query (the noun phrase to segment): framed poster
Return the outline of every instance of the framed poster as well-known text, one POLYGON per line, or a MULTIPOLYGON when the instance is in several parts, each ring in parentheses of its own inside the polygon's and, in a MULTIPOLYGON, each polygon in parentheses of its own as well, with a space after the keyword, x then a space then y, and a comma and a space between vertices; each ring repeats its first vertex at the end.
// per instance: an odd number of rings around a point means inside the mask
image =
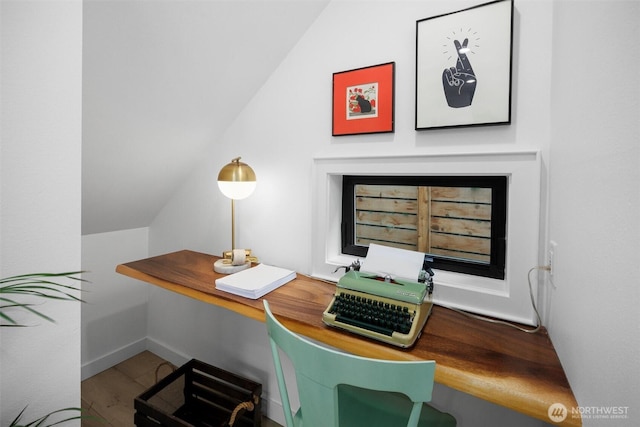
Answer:
POLYGON ((332 136, 336 136, 360 134, 394 132, 394 108, 395 62, 334 73, 333 80, 332 136))
POLYGON ((513 36, 513 0, 498 0, 459 11, 420 20, 416 24, 416 95, 415 126, 416 130, 465 126, 510 124, 511 114, 512 42, 513 36))

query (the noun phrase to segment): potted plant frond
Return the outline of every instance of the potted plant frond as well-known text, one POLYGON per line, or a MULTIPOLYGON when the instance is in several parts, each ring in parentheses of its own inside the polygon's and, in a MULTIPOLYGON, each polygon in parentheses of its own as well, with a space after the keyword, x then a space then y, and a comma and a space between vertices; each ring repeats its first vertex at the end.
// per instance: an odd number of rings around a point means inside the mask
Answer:
MULTIPOLYGON (((81 302, 84 301, 75 295, 80 288, 72 285, 61 283, 61 279, 78 283, 86 281, 79 277, 82 271, 60 273, 43 273, 29 274, 0 278, 0 327, 25 327, 30 326, 14 320, 13 312, 25 312, 55 324, 55 320, 36 308, 38 300, 61 300, 81 302), (22 301, 25 298, 28 302, 22 301)), ((33 421, 27 422, 21 421, 27 407, 25 407, 11 423, 9 427, 48 427, 62 424, 69 421, 94 417, 83 415, 81 408, 72 407, 56 410, 33 421), (66 418, 55 421, 51 418, 59 418, 60 414, 66 418)))

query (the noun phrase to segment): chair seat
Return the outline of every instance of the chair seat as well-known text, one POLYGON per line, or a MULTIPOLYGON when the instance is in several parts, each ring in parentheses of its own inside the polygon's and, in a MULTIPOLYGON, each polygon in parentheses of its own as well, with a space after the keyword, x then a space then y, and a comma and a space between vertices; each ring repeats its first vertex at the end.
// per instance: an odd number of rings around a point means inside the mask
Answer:
MULTIPOLYGON (((375 391, 341 384, 338 391, 339 411, 341 427, 389 427, 406 425, 411 407, 411 402, 400 394, 375 391)), ((418 427, 456 427, 456 420, 452 415, 442 412, 427 404, 423 404, 418 427)), ((304 421, 303 412, 301 407, 294 416, 294 427, 304 427, 304 421)))
MULTIPOLYGON (((342 385, 338 387, 339 415, 341 426, 354 427, 377 427, 406 426, 408 419, 408 415, 411 410, 411 401, 401 394, 364 389, 352 386, 342 385)), ((423 405, 418 426, 423 427, 452 427, 456 425, 456 420, 452 415, 440 411, 425 403, 423 405)))

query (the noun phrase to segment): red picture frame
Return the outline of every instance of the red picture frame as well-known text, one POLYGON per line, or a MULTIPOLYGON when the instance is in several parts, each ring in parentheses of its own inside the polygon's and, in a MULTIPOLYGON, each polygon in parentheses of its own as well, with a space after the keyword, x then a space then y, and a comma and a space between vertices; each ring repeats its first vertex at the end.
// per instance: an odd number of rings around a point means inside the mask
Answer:
POLYGON ((333 73, 333 101, 332 124, 332 135, 337 136, 375 133, 383 133, 394 132, 394 123, 395 61, 382 64, 351 70, 333 73))

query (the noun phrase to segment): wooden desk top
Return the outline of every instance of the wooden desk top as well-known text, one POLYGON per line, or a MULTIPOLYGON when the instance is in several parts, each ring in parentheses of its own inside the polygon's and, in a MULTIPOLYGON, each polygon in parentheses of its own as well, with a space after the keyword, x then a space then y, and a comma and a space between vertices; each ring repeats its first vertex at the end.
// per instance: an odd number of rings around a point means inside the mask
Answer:
MULTIPOLYGON (((326 326, 321 319, 322 313, 329 303, 335 290, 335 285, 298 274, 295 280, 266 295, 273 312, 280 321, 293 331, 357 355, 393 360, 436 360, 435 380, 439 383, 549 423, 548 410, 553 403, 563 403, 570 413, 561 425, 582 426, 581 419, 572 417, 571 409, 578 406, 555 350, 545 328, 534 334, 524 333, 505 326, 472 319, 448 309, 435 306, 421 337, 411 349, 396 348, 326 326)), ((223 307, 264 323, 264 311, 261 299, 251 300, 215 289, 215 279, 221 276, 212 269, 216 256, 186 250, 118 265, 117 272, 204 302, 223 307)))

